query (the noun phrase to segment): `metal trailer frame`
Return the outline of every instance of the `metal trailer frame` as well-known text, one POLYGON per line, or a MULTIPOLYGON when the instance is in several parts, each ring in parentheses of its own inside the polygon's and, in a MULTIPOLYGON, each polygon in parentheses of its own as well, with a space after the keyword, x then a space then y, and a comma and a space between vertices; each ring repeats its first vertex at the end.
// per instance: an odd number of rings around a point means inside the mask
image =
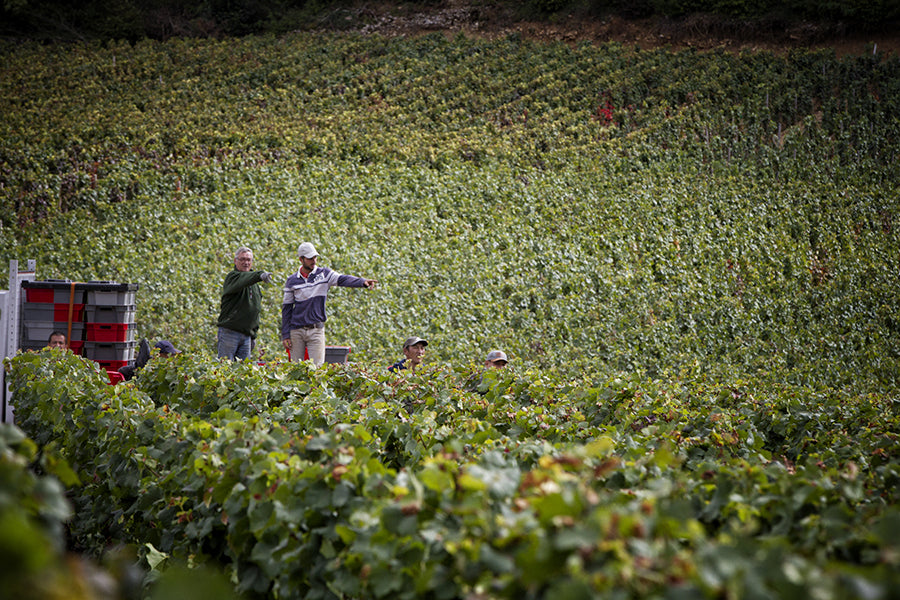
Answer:
MULTIPOLYGON (((19 327, 19 318, 23 300, 22 295, 22 281, 34 281, 36 276, 36 263, 35 259, 29 259, 23 270, 19 270, 19 264, 17 260, 10 260, 9 271, 9 290, 0 291, 0 356, 4 359, 15 355, 19 347, 20 336, 19 327)), ((0 412, 0 423, 14 423, 12 398, 6 376, 6 368, 0 368, 0 412)))

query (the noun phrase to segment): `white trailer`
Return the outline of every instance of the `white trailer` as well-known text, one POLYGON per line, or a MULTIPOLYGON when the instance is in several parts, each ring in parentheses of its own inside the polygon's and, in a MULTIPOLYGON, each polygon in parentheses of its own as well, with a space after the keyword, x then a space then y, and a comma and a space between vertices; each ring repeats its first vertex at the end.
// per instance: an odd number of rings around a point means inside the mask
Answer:
MULTIPOLYGON (((35 259, 28 259, 24 269, 20 269, 17 260, 10 260, 9 279, 9 290, 0 291, 0 357, 4 358, 14 356, 19 348, 19 333, 20 313, 23 301, 22 294, 22 282, 35 280, 36 263, 35 259)), ((0 423, 13 423, 13 408, 7 380, 5 369, 0 369, 0 378, 2 378, 2 398, 0 398, 0 423)))

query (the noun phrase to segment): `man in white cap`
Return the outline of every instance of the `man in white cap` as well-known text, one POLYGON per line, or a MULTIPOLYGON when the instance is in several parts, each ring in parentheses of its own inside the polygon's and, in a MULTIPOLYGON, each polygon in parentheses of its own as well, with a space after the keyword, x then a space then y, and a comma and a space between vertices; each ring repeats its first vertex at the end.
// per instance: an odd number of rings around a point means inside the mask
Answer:
POLYGON ((485 367, 490 368, 504 368, 508 362, 507 355, 503 351, 497 350, 493 350, 488 353, 485 363, 485 367))
POLYGON ((336 286, 374 289, 377 284, 376 280, 340 274, 326 267, 317 267, 318 254, 312 243, 304 242, 297 248, 301 265, 296 273, 288 277, 285 283, 282 310, 282 325, 281 329, 283 346, 288 351, 293 362, 303 361, 306 352, 317 368, 325 361, 325 342, 324 327, 326 319, 325 304, 329 287, 336 286))
POLYGON ((426 340, 414 336, 407 339, 404 343, 402 349, 404 357, 389 367, 389 371, 396 373, 402 370, 409 370, 414 373, 416 369, 421 363, 425 353, 425 347, 429 344, 426 340))

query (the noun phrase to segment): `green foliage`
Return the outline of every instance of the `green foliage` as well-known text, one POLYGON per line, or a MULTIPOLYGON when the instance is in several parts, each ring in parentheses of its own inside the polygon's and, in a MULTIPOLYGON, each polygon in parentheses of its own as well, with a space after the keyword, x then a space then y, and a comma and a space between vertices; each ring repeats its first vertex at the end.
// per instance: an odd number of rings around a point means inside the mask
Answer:
MULTIPOLYGON (((144 337, 170 337, 193 352, 213 349, 219 289, 235 246, 252 245, 260 268, 275 272, 279 283, 296 268, 295 248, 303 238, 315 241, 327 266, 380 279, 379 291, 334 290, 329 301, 328 341, 353 347, 352 360, 390 362, 409 333, 427 336, 433 360, 466 364, 498 345, 527 366, 589 376, 616 370, 641 370, 654 374, 690 367, 725 373, 770 373, 774 380, 871 387, 895 386, 900 356, 896 275, 900 60, 867 56, 838 59, 827 52, 774 55, 639 51, 617 46, 540 45, 511 38, 495 41, 429 36, 410 40, 299 35, 283 38, 98 45, 7 47, 0 84, 2 178, 0 255, 39 261, 41 277, 139 282, 137 321, 144 337)), ((267 361, 279 355, 280 289, 266 287, 259 349, 267 361)))
POLYGON ((226 570, 240 593, 272 597, 818 597, 889 596, 898 585, 898 324, 897 247, 900 59, 875 55, 839 59, 829 53, 753 54, 641 51, 614 45, 540 45, 512 37, 500 40, 297 35, 227 40, 5 46, 0 70, 0 255, 38 261, 41 277, 139 282, 137 319, 142 337, 173 339, 185 355, 151 362, 133 383, 111 386, 93 362, 59 352, 22 353, 9 364, 17 420, 69 488, 75 513, 68 527, 75 548, 93 553, 120 542, 135 547, 155 578, 182 565, 226 570), (329 297, 328 341, 353 346, 349 367, 285 363, 279 340, 280 288, 266 287, 257 361, 230 363, 211 360, 220 284, 238 244, 253 246, 258 266, 281 280, 296 268, 295 246, 314 240, 325 265, 380 280, 376 292, 335 288, 329 297), (410 333, 430 339, 422 372, 395 376, 384 369, 410 333), (483 374, 474 367, 493 346, 513 357, 508 369, 483 374))
POLYGON ((0 587, 6 597, 34 600, 97 598, 95 581, 86 571, 89 565, 79 563, 73 559, 64 560, 65 538, 64 524, 72 517, 73 510, 63 485, 72 486, 80 484, 78 479, 65 460, 60 455, 55 444, 49 444, 41 449, 18 428, 8 424, 1 424, 0 429, 0 587))
POLYGON ((0 565, 0 584, 6 590, 14 590, 19 594, 24 594, 29 585, 34 585, 56 555, 61 552, 62 523, 71 516, 71 508, 64 496, 64 489, 58 480, 51 476, 38 476, 31 468, 37 460, 38 448, 19 428, 5 424, 0 427, 0 525, 0 565))
POLYGON ((227 567, 241 592, 272 597, 466 597, 489 590, 494 598, 555 597, 565 589, 581 598, 616 592, 630 598, 667 597, 667 593, 748 596, 842 598, 861 585, 883 598, 897 583, 899 415, 891 395, 848 396, 839 392, 792 386, 765 392, 752 381, 723 385, 682 375, 663 382, 640 377, 616 378, 588 389, 536 373, 454 373, 432 369, 410 377, 339 366, 314 370, 307 365, 231 363, 186 356, 154 361, 132 383, 109 387, 80 357, 23 354, 10 361, 11 385, 24 426, 36 440, 53 431, 55 443, 69 457, 80 478, 71 533, 89 548, 120 541, 143 544, 151 567, 164 561, 227 567), (57 427, 60 412, 70 415, 74 426, 57 427), (42 383, 52 373, 52 388, 42 383))

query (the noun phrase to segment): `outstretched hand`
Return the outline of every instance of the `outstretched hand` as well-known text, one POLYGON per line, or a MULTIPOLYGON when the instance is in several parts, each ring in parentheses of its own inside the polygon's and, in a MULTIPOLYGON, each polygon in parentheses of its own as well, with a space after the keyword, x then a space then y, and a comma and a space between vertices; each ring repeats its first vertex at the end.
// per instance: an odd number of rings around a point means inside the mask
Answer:
POLYGON ((376 288, 377 282, 377 280, 371 279, 365 279, 364 282, 366 288, 371 290, 376 288))

